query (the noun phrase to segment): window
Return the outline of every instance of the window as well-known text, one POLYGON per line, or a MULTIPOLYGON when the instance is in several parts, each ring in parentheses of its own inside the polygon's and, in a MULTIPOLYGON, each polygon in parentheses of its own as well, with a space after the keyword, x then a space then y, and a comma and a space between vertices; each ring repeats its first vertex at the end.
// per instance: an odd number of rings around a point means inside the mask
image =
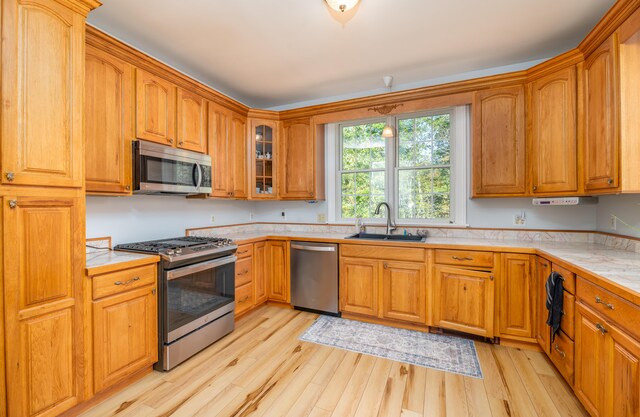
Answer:
POLYGON ((379 215, 373 214, 379 203, 385 201, 391 205, 394 213, 394 220, 402 224, 422 223, 437 224, 464 224, 466 195, 466 135, 467 112, 466 107, 339 124, 333 131, 336 137, 329 137, 328 144, 334 144, 337 157, 335 167, 335 220, 348 222, 358 217, 365 219, 383 218, 384 212, 379 215), (386 123, 394 126, 395 137, 389 139, 381 138, 382 131, 386 123))

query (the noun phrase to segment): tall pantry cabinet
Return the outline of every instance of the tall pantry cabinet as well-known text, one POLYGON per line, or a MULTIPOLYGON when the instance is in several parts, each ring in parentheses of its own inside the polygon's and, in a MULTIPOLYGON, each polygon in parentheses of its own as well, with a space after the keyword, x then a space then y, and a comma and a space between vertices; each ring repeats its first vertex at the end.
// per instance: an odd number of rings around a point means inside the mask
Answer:
POLYGON ((0 123, 0 200, 2 204, 0 226, 2 230, 0 287, 2 291, 0 302, 3 324, 0 329, 0 416, 51 416, 60 414, 85 399, 89 391, 86 384, 83 296, 85 221, 84 176, 84 50, 85 19, 90 10, 101 5, 95 0, 3 0, 1 4, 2 55, 1 92, 3 105, 0 123))

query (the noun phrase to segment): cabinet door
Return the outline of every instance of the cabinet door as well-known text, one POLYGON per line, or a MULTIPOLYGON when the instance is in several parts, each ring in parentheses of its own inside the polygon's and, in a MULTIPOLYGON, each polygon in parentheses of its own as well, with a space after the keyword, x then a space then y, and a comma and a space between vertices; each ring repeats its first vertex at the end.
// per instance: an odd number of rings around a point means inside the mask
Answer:
POLYGON ((123 380, 136 371, 148 367, 157 362, 157 305, 156 286, 145 287, 102 299, 93 303, 94 381, 94 394, 123 380))
POLYGON ((379 272, 379 262, 375 260, 362 259, 340 258, 340 309, 342 312, 353 313, 374 317, 378 317, 379 272))
POLYGON ((137 138, 154 142, 175 146, 175 115, 176 111, 175 86, 171 83, 159 77, 146 72, 140 69, 136 69, 136 134, 137 138))
POLYGON ((489 195, 522 195, 526 194, 525 181, 525 123, 524 86, 516 86, 507 88, 486 90, 475 93, 472 106, 473 114, 473 156, 472 154, 474 196, 489 195))
POLYGON ((611 340, 608 362, 609 381, 606 394, 610 400, 606 402, 610 408, 608 415, 616 417, 631 417, 640 415, 640 343, 614 326, 609 326, 609 332, 611 340))
POLYGON ((484 272, 437 265, 435 266, 434 316, 435 326, 493 338, 494 304, 494 278, 492 272, 484 272))
POLYGON ((6 367, 8 407, 8 414, 18 416, 57 415, 77 404, 84 396, 83 371, 85 367, 83 334, 82 295, 84 260, 84 199, 60 197, 53 194, 46 197, 32 197, 12 196, 2 198, 3 256, 4 293, 12 296, 5 297, 4 318, 6 345, 6 367))
POLYGON ((608 326, 603 318, 578 302, 577 307, 575 341, 575 393, 582 403, 592 416, 605 416, 605 385, 607 381, 607 338, 608 326))
POLYGON ((546 288, 545 290, 546 281, 551 272, 551 263, 547 260, 543 258, 537 258, 537 278, 535 296, 536 324, 536 339, 543 350, 548 354, 550 349, 550 340, 551 328, 546 323, 548 316, 548 311, 546 307, 546 288))
POLYGON ((503 254, 503 266, 499 280, 499 313, 500 335, 507 335, 528 338, 534 337, 534 314, 533 303, 535 288, 533 272, 535 268, 534 257, 529 255, 513 254, 503 254))
POLYGON ((177 92, 177 147, 197 152, 205 153, 207 149, 205 126, 205 101, 201 96, 178 87, 177 92))
POLYGON ((266 245, 266 257, 268 285, 268 299, 283 302, 289 302, 289 283, 288 272, 289 268, 288 243, 283 241, 269 241, 266 245))
POLYGON ((280 142, 280 157, 282 162, 279 166, 279 187, 280 198, 285 199, 314 199, 315 171, 315 151, 314 136, 311 127, 311 123, 310 119, 296 120, 283 122, 283 133, 280 142))
POLYGON ((266 242, 259 242, 254 244, 253 262, 254 262, 253 268, 254 272, 254 296, 255 304, 257 305, 261 304, 267 300, 266 264, 266 242))
POLYGON ((233 178, 231 190, 233 199, 244 199, 248 197, 247 186, 248 188, 247 173, 247 151, 246 128, 246 117, 240 115, 234 112, 231 116, 230 125, 229 144, 228 146, 230 159, 229 164, 232 168, 232 176, 233 178))
POLYGON ((531 88, 531 153, 532 193, 537 194, 564 192, 577 192, 576 93, 576 67, 572 66, 561 70, 553 74, 533 82, 531 88))
POLYGON ((584 165, 586 190, 598 190, 615 189, 619 187, 619 137, 618 114, 618 69, 616 46, 613 35, 584 60, 584 86, 585 90, 584 121, 585 152, 584 165))
POLYGON ((84 133, 83 119, 84 79, 84 17, 64 7, 61 3, 48 0, 18 1, 2 1, 2 101, 1 140, 2 184, 35 185, 69 187, 83 187, 84 133))
POLYGON ((249 181, 250 195, 251 199, 276 199, 277 195, 277 174, 278 149, 277 145, 278 141, 278 123, 273 121, 250 119, 249 142, 251 145, 249 150, 251 169, 251 176, 249 181))
POLYGON ((132 152, 131 138, 132 134, 131 118, 132 110, 132 87, 133 69, 131 65, 97 49, 88 46, 86 50, 85 85, 85 168, 87 192, 125 194, 131 194, 132 152))
POLYGON ((212 191, 211 196, 225 198, 231 197, 232 189, 232 182, 230 160, 229 154, 233 152, 229 147, 229 129, 231 116, 231 112, 227 109, 219 105, 213 103, 209 103, 208 114, 208 127, 209 153, 212 159, 212 191))
POLYGON ((422 324, 426 324, 426 267, 424 263, 393 262, 385 261, 383 264, 382 287, 382 309, 381 314, 383 318, 399 320, 422 324))

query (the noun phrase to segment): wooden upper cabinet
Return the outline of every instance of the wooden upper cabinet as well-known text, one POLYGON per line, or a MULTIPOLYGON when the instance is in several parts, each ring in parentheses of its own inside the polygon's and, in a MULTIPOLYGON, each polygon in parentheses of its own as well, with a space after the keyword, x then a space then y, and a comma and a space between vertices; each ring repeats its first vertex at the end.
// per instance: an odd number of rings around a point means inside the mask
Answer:
POLYGON ((534 322, 535 312, 533 306, 536 287, 534 274, 535 266, 535 257, 530 255, 516 254, 504 254, 501 275, 499 279, 498 292, 499 308, 498 312, 500 336, 514 336, 528 338, 534 338, 534 322))
POLYGON ((140 69, 136 69, 136 137, 145 140, 167 145, 175 146, 176 87, 171 83, 159 77, 144 71, 140 69))
MULTIPOLYGON (((317 199, 317 182, 316 171, 318 167, 317 155, 318 149, 316 141, 320 140, 324 144, 323 138, 317 138, 314 125, 309 117, 304 119, 292 120, 282 122, 282 136, 280 140, 279 189, 279 198, 284 199, 304 199, 308 200, 317 199)), ((322 194, 320 198, 324 198, 323 189, 322 194)), ((320 162, 324 165, 324 158, 320 162)), ((323 154, 324 149, 320 150, 323 154)))
POLYGON ((203 153, 207 151, 205 120, 206 102, 201 96, 178 87, 177 90, 177 147, 184 149, 203 153))
POLYGON ((131 142, 133 134, 131 121, 132 111, 132 92, 133 67, 109 54, 97 49, 87 46, 86 50, 85 83, 85 161, 86 189, 88 193, 130 194, 132 187, 132 146, 131 142))
POLYGON ((525 164, 525 97, 523 85, 505 88, 484 90, 475 93, 472 104, 473 120, 473 146, 472 158, 473 180, 473 196, 525 195, 526 191, 525 164))
POLYGON ((615 191, 620 186, 619 169, 619 147, 620 143, 618 116, 618 61, 614 34, 584 60, 584 138, 585 142, 584 153, 584 178, 586 191, 598 190, 602 191, 609 190, 615 191))
POLYGON ((571 66, 531 83, 530 127, 531 149, 530 158, 532 189, 532 194, 567 193, 574 193, 578 191, 577 167, 576 101, 577 88, 576 79, 576 66, 571 66))
POLYGON ((277 198, 278 194, 277 190, 279 185, 277 173, 277 167, 279 163, 279 152, 278 141, 280 140, 278 136, 279 122, 270 120, 256 119, 249 119, 249 138, 248 142, 250 145, 248 152, 250 164, 249 195, 251 199, 266 199, 273 200, 277 198))
POLYGON ((12 294, 4 300, 4 325, 6 341, 6 367, 8 410, 9 416, 27 416, 58 415, 84 399, 84 351, 82 290, 84 274, 84 227, 83 197, 58 197, 54 190, 47 196, 11 195, 2 199, 3 257, 4 294, 12 294))
POLYGON ((234 112, 233 112, 230 119, 229 142, 230 165, 233 179, 231 190, 233 199, 246 199, 248 196, 248 181, 247 152, 247 141, 246 137, 247 127, 247 121, 246 117, 234 112))
POLYGON ((77 187, 83 187, 83 140, 84 30, 84 17, 56 2, 48 0, 36 0, 25 2, 9 0, 2 2, 2 97, 3 107, 1 123, 2 171, 1 184, 77 187))
POLYGON ((212 175, 213 189, 211 195, 213 197, 241 199, 247 198, 247 171, 246 118, 220 105, 213 103, 209 103, 208 118, 209 153, 212 159, 212 175))

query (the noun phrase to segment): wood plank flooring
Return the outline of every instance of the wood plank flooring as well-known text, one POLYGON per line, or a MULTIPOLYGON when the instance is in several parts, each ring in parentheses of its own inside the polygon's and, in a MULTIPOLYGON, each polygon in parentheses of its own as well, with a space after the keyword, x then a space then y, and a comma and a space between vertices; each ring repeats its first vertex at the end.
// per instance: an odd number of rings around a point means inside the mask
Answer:
POLYGON ((355 416, 408 417, 511 417, 515 416, 550 417, 587 416, 586 412, 544 354, 475 342, 485 379, 476 379, 300 341, 298 337, 315 319, 318 315, 270 306, 265 306, 239 320, 234 332, 169 373, 154 372, 118 394, 84 413, 84 417, 120 416, 186 416, 234 416, 343 417, 355 416))

